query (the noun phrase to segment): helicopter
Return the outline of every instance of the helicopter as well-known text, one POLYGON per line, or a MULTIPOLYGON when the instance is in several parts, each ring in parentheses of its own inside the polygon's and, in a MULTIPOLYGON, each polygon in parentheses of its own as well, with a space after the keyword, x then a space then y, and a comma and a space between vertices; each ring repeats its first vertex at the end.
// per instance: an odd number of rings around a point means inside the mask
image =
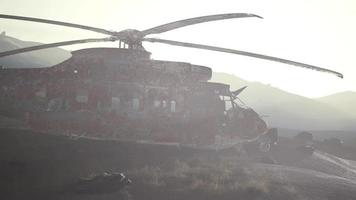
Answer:
MULTIPOLYGON (((0 57, 2 57, 44 49, 76 44, 102 42, 118 42, 118 48, 90 48, 73 51, 71 58, 49 68, 17 69, 0 69, 0 75, 2 82, 2 101, 8 102, 7 108, 18 111, 16 116, 28 122, 31 128, 49 132, 60 133, 67 132, 84 133, 88 136, 97 136, 99 132, 102 137, 141 140, 152 140, 162 142, 177 142, 187 144, 198 144, 205 145, 214 143, 217 135, 230 141, 234 138, 245 139, 266 138, 262 136, 270 133, 267 123, 252 109, 238 103, 238 96, 246 87, 231 92, 228 84, 208 82, 213 74, 211 68, 188 63, 157 60, 150 59, 151 53, 145 50, 143 42, 160 43, 176 46, 221 52, 245 56, 272 61, 332 74, 342 78, 342 74, 332 70, 281 58, 249 52, 206 45, 163 39, 145 37, 154 34, 158 34, 184 27, 207 22, 237 18, 263 18, 257 15, 246 13, 228 13, 190 18, 161 25, 141 31, 133 29, 128 29, 120 31, 112 31, 100 28, 65 22, 30 17, 0 14, 0 18, 33 22, 76 28, 108 35, 110 37, 74 40, 45 44, 1 52, 0 57), (14 109, 20 100, 30 105, 20 109, 14 109)), ((272 144, 274 140, 263 143, 272 144)))

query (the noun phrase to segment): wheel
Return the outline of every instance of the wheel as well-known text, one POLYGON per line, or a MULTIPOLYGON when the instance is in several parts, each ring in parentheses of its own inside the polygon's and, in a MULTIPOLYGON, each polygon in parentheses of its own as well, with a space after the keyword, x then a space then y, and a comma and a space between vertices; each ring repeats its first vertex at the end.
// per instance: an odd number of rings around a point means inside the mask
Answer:
POLYGON ((262 142, 260 143, 259 144, 259 149, 260 151, 265 153, 270 151, 271 147, 271 144, 268 142, 262 142))

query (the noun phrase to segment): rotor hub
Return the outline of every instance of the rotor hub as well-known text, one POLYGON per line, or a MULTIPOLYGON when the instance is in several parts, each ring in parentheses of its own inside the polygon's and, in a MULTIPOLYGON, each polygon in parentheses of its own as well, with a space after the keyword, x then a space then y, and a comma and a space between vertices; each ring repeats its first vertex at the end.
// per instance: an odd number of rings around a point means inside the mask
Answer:
POLYGON ((126 43, 131 46, 134 45, 140 45, 144 36, 141 31, 134 29, 128 29, 121 31, 114 35, 115 36, 119 38, 119 39, 125 43, 126 43))

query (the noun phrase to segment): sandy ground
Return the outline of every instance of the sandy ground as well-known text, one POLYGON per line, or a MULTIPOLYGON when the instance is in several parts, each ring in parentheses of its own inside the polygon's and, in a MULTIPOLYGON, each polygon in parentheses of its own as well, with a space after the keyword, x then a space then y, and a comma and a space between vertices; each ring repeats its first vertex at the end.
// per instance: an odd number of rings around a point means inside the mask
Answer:
POLYGON ((29 132, 9 131, 2 130, 0 144, 0 194, 1 199, 104 199, 150 199, 154 200, 165 199, 205 200, 214 199, 266 199, 277 200, 281 199, 320 200, 333 200, 356 199, 356 162, 340 158, 317 150, 313 155, 304 155, 287 146, 282 145, 274 149, 270 154, 277 164, 265 164, 258 162, 237 159, 236 156, 225 156, 217 153, 164 145, 153 145, 134 143, 125 143, 106 140, 95 140, 82 138, 74 140, 66 137, 51 136, 29 132), (71 193, 69 185, 82 177, 91 173, 99 173, 110 171, 124 171, 133 182, 125 191, 107 194, 79 194, 71 193), (176 162, 183 163, 172 167, 166 167, 176 162), (233 157, 234 162, 228 160, 233 157))

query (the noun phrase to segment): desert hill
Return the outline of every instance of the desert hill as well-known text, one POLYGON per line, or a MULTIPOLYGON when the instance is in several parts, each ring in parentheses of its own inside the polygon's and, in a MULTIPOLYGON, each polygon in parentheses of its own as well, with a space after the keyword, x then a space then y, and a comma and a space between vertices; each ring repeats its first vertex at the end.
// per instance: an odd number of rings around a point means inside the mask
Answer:
POLYGON ((212 81, 226 83, 231 85, 231 89, 234 90, 246 85, 248 88, 239 95, 240 99, 249 106, 253 108, 262 115, 267 116, 265 119, 271 126, 293 129, 322 130, 356 130, 356 116, 352 113, 356 113, 356 108, 351 107, 350 103, 343 106, 343 102, 350 101, 354 98, 354 93, 344 93, 342 98, 337 98, 338 95, 329 98, 313 99, 308 98, 290 93, 271 86, 256 82, 249 82, 232 75, 223 73, 214 73, 213 76, 212 81), (349 105, 349 109, 344 108, 349 105))
MULTIPOLYGON (((40 50, 21 54, 0 58, 0 66, 7 68, 23 68, 46 67, 54 65, 59 63, 69 58, 72 55, 68 51, 58 48, 52 48, 50 49, 40 50)), ((0 33, 0 52, 2 52, 31 46, 40 45, 41 43, 32 42, 28 41, 24 41, 17 39, 13 37, 7 36, 5 32, 0 33)))
POLYGON ((354 116, 356 116, 356 92, 350 91, 344 91, 346 92, 342 92, 334 94, 316 99, 317 100, 324 103, 329 105, 335 108, 337 108, 345 112, 354 116))

